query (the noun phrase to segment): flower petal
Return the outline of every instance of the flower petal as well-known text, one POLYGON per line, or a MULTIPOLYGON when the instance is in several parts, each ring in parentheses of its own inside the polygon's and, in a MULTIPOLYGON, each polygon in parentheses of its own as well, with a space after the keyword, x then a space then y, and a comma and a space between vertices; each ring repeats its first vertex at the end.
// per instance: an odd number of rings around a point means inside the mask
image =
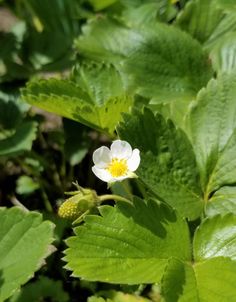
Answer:
POLYGON ((99 168, 103 168, 107 167, 107 166, 110 162, 111 161, 110 150, 108 147, 104 146, 102 146, 94 151, 93 156, 93 161, 95 165, 99 168))
POLYGON ((113 178, 112 181, 114 182, 118 181, 118 182, 128 178, 130 177, 127 175, 126 176, 122 176, 113 178))
POLYGON ((125 141, 119 140, 117 140, 113 142, 111 146, 111 157, 114 158, 118 158, 127 159, 131 157, 132 153, 132 149, 129 143, 125 141))
POLYGON ((129 171, 133 172, 134 171, 137 169, 140 163, 140 151, 138 149, 134 149, 131 156, 127 161, 127 163, 129 171))
POLYGON ((97 166, 93 166, 92 169, 93 173, 100 179, 105 182, 112 182, 113 179, 109 172, 105 169, 98 168, 97 166))

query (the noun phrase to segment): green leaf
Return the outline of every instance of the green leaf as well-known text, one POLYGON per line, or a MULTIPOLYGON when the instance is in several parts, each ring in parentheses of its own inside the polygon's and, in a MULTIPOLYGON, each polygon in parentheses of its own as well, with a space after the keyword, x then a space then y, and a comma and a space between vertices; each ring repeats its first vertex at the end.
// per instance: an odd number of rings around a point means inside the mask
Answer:
POLYGON ((222 256, 231 258, 232 260, 236 260, 236 216, 232 214, 229 214, 224 216, 217 215, 213 217, 206 219, 200 226, 195 233, 193 246, 194 252, 194 257, 195 261, 203 261, 210 258, 218 257, 222 256))
POLYGON ((234 0, 216 0, 216 5, 223 8, 224 9, 232 10, 236 8, 236 4, 234 0))
POLYGON ((40 183, 35 182, 31 177, 24 175, 17 179, 17 184, 16 191, 17 193, 22 195, 27 194, 25 195, 30 194, 32 193, 40 187, 39 184, 40 183))
POLYGON ((114 128, 121 119, 121 112, 127 112, 133 101, 131 97, 125 95, 112 97, 106 100, 103 100, 103 104, 97 104, 95 98, 93 101, 89 95, 73 82, 63 80, 51 79, 49 80, 32 81, 28 83, 26 88, 22 90, 22 98, 29 103, 34 105, 40 108, 82 123, 92 128, 111 134, 113 134, 114 128))
POLYGON ((175 14, 176 16, 176 11, 173 6, 170 2, 169 0, 165 0, 157 1, 154 0, 150 1, 145 1, 145 3, 142 3, 136 7, 132 7, 127 9, 123 11, 122 18, 129 27, 140 27, 147 26, 148 23, 150 26, 158 20, 163 22, 167 22, 174 18, 175 14))
POLYGON ((229 73, 235 70, 236 66, 236 32, 230 32, 226 34, 217 42, 216 42, 210 53, 210 57, 212 61, 213 66, 216 71, 225 73, 229 73))
POLYGON ((31 28, 27 30, 27 35, 25 39, 22 43, 22 52, 28 52, 27 58, 24 58, 26 65, 30 66, 31 70, 38 71, 52 71, 63 70, 70 67, 72 64, 72 43, 73 37, 66 35, 58 30, 53 32, 49 31, 38 32, 35 28, 31 28), (63 43, 60 42, 63 40, 63 43))
POLYGON ((32 212, 25 213, 17 207, 9 209, 1 208, 0 213, 1 228, 0 233, 0 281, 1 285, 0 292, 0 300, 3 301, 12 295, 14 291, 29 280, 33 276, 35 271, 39 269, 43 263, 43 259, 49 255, 53 250, 51 245, 50 245, 53 240, 53 224, 47 220, 43 222, 40 214, 32 212))
POLYGON ((136 92, 141 95, 152 99, 151 104, 160 102, 165 103, 172 101, 183 100, 190 100, 195 97, 200 88, 204 86, 212 76, 212 71, 207 57, 199 43, 191 38, 190 36, 176 28, 164 24, 158 23, 139 31, 143 41, 141 44, 136 46, 131 54, 128 54, 127 58, 124 62, 124 71, 131 87, 136 87, 136 92))
POLYGON ((232 213, 236 215, 236 187, 226 187, 228 186, 220 188, 218 191, 217 190, 214 194, 209 200, 206 206, 206 207, 205 211, 207 216, 213 216, 217 214, 223 214, 232 213))
POLYGON ((230 69, 234 66, 234 41, 230 40, 235 36, 236 24, 236 15, 234 10, 235 2, 234 5, 231 1, 213 0, 191 0, 185 7, 183 11, 181 11, 175 24, 183 30, 186 31, 201 42, 207 50, 211 53, 210 56, 213 61, 213 66, 218 70, 228 71, 230 69))
POLYGON ((115 20, 107 18, 101 18, 88 23, 83 29, 83 35, 75 42, 80 56, 94 60, 113 63, 120 70, 124 82, 130 90, 135 88, 136 92, 146 97, 152 98, 156 101, 167 102, 174 100, 185 99, 189 100, 195 96, 199 89, 205 85, 212 75, 212 71, 207 57, 199 43, 186 34, 176 28, 159 23, 155 23, 151 26, 147 25, 133 29, 129 28, 125 25, 115 20))
POLYGON ((75 67, 73 74, 73 78, 80 88, 82 88, 96 104, 101 105, 105 102, 104 101, 109 99, 112 97, 121 95, 125 93, 120 73, 118 71, 113 65, 109 64, 101 63, 85 60, 83 60, 80 64, 75 67))
POLYGON ((25 16, 26 13, 28 13, 28 18, 39 32, 44 29, 53 32, 62 32, 66 39, 78 33, 79 27, 79 23, 76 18, 76 14, 79 10, 79 4, 77 0, 72 0, 69 2, 64 2, 60 0, 51 0, 50 3, 46 0, 41 0, 40 4, 37 0, 28 0, 20 3, 18 8, 18 12, 25 16))
POLYGON ((22 115, 20 110, 14 101, 10 101, 7 102, 1 98, 0 99, 0 131, 4 130, 5 129, 11 129, 15 127, 20 123, 22 119, 22 115))
POLYGON ((154 116, 150 110, 144 110, 144 113, 137 112, 134 114, 125 116, 124 121, 117 130, 121 138, 129 142, 133 148, 138 148, 141 152, 141 163, 137 173, 140 178, 146 185, 150 189, 160 198, 178 210, 181 215, 193 219, 197 218, 200 214, 202 210, 203 204, 201 197, 202 195, 199 182, 199 175, 194 154, 193 149, 185 133, 179 129, 176 129, 171 121, 165 121, 161 115, 154 116))
POLYGON ((177 99, 179 100, 173 100, 170 102, 154 103, 156 102, 149 102, 148 106, 154 113, 158 113, 162 115, 166 119, 171 119, 174 123, 175 125, 184 130, 185 130, 186 126, 186 116, 188 115, 189 107, 189 100, 187 99, 181 99, 183 100, 177 99))
POLYGON ((53 301, 60 302, 68 302, 69 300, 69 295, 63 290, 62 281, 56 281, 44 276, 40 277, 37 281, 28 284, 19 291, 14 294, 11 298, 9 302, 24 302, 28 301, 37 302, 44 301, 45 298, 49 298, 49 297, 53 299, 53 301))
POLYGON ((146 26, 147 23, 155 23, 157 20, 157 16, 160 4, 154 3, 147 3, 135 8, 129 9, 124 11, 123 14, 123 18, 126 24, 131 27, 135 27, 137 26, 139 27, 146 26))
POLYGON ((32 143, 36 137, 37 126, 36 122, 29 121, 26 122, 24 122, 17 127, 14 134, 5 139, 1 140, 0 141, 0 156, 10 156, 17 155, 23 152, 31 149, 32 145, 32 143))
POLYGON ((211 36, 210 37, 205 43, 205 48, 210 49, 212 49, 216 43, 217 43, 221 40, 219 39, 224 39, 224 36, 229 33, 231 32, 235 32, 236 28, 236 15, 235 11, 231 11, 229 12, 224 12, 224 14, 221 21, 215 29, 211 36))
POLYGON ((193 36, 196 39, 202 43, 208 40, 215 30, 222 19, 223 15, 222 9, 216 5, 216 0, 193 0, 188 2, 183 10, 179 14, 176 21, 176 25, 193 36))
POLYGON ((166 271, 165 275, 162 282, 162 293, 166 302, 212 302, 219 302, 226 301, 233 302, 236 295, 235 281, 236 275, 236 262, 228 258, 220 257, 209 259, 209 260, 194 264, 193 266, 181 262, 177 260, 173 260, 166 271))
POLYGON ((236 97, 236 79, 234 75, 222 75, 216 80, 211 80, 206 88, 202 89, 197 96, 197 101, 192 106, 190 114, 190 136, 193 143, 200 172, 202 187, 205 194, 205 199, 207 200, 212 192, 218 189, 222 186, 228 185, 236 183, 236 175, 234 171, 236 168, 236 161, 235 157, 236 147, 236 97))
POLYGON ((0 42, 2 46, 0 52, 0 59, 3 60, 7 58, 9 58, 10 55, 11 57, 16 50, 16 41, 15 36, 11 33, 6 33, 1 31, 0 34, 0 42))
POLYGON ((76 236, 67 239, 67 244, 70 248, 65 251, 66 255, 64 259, 69 263, 65 267, 73 271, 73 276, 80 277, 92 281, 103 281, 111 283, 134 284, 159 282, 162 276, 169 258, 176 257, 185 260, 189 260, 191 256, 188 228, 186 222, 167 206, 152 199, 145 201, 135 197, 133 205, 128 203, 118 203, 115 207, 107 206, 102 206, 100 209, 101 217, 97 216, 86 216, 84 225, 75 229, 76 236))
POLYGON ((114 19, 102 17, 101 18, 91 19, 82 29, 82 34, 75 42, 75 46, 77 47, 79 55, 93 60, 108 62, 113 63, 118 63, 139 44, 143 40, 139 33, 131 30, 126 26, 120 22, 114 19))
POLYGON ((165 302, 190 302, 188 301, 195 302, 200 302, 198 293, 197 282, 192 266, 190 264, 181 262, 175 259, 171 259, 169 262, 162 280, 161 283, 161 292, 164 298, 165 298, 165 302))
POLYGON ((89 0, 89 1, 92 5, 95 11, 99 11, 104 9, 112 5, 118 1, 116 0, 89 0))
POLYGON ((194 268, 198 286, 199 298, 200 301, 212 301, 216 302, 227 301, 234 301, 236 294, 235 282, 236 274, 236 262, 228 258, 219 257, 197 264, 194 268))
POLYGON ((24 79, 26 75, 27 74, 28 74, 27 68, 24 67, 26 66, 22 66, 20 62, 21 60, 17 54, 18 50, 18 44, 17 37, 12 33, 8 33, 0 32, 0 42, 1 46, 0 55, 0 83, 7 81, 12 80, 12 78, 17 78, 24 79))

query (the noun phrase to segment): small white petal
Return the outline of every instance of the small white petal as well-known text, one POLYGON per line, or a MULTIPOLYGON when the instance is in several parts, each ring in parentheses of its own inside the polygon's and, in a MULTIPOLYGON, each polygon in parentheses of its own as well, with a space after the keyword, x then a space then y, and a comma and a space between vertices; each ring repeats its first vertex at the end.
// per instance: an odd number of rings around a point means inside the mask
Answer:
POLYGON ((109 172, 107 170, 96 167, 98 166, 93 166, 92 169, 93 173, 100 179, 105 182, 112 182, 113 179, 109 172))
POLYGON ((127 159, 131 157, 132 153, 132 149, 129 143, 125 141, 117 140, 113 142, 111 146, 111 156, 112 158, 116 158, 127 159))
POLYGON ((130 177, 127 175, 126 176, 122 176, 118 177, 112 179, 112 182, 121 181, 130 177))
POLYGON ((111 161, 110 150, 108 147, 104 146, 102 146, 94 151, 93 156, 93 161, 95 165, 99 168, 103 168, 107 167, 107 166, 110 162, 111 161))
POLYGON ((140 163, 140 151, 138 149, 134 149, 131 156, 127 161, 127 163, 129 171, 133 172, 134 171, 137 169, 140 163))

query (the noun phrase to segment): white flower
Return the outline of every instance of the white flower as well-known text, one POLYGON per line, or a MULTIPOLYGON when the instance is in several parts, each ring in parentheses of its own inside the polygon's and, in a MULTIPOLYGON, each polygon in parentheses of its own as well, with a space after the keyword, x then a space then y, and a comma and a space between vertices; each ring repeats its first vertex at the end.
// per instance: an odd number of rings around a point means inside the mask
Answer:
POLYGON ((92 168, 93 173, 99 178, 104 181, 110 183, 117 181, 122 181, 123 179, 136 177, 135 173, 133 173, 138 167, 140 163, 140 153, 138 149, 133 150, 128 142, 119 140, 117 140, 112 143, 110 148, 103 146, 95 150, 93 154, 93 159, 94 165, 92 168))

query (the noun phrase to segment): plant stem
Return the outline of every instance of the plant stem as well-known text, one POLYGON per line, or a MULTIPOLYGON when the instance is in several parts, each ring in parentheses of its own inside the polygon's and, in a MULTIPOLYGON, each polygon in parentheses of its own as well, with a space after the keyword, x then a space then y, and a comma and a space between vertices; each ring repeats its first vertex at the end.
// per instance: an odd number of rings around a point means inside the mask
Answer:
POLYGON ((20 207, 24 212, 29 212, 29 211, 18 199, 14 196, 13 195, 10 199, 11 203, 16 206, 20 207))
POLYGON ((44 204, 45 207, 48 212, 53 212, 53 209, 51 204, 45 191, 42 187, 41 189, 41 194, 44 204))
POLYGON ((127 202, 131 204, 131 201, 121 196, 113 194, 108 194, 104 195, 98 196, 99 201, 102 202, 107 200, 111 200, 122 201, 127 202))

